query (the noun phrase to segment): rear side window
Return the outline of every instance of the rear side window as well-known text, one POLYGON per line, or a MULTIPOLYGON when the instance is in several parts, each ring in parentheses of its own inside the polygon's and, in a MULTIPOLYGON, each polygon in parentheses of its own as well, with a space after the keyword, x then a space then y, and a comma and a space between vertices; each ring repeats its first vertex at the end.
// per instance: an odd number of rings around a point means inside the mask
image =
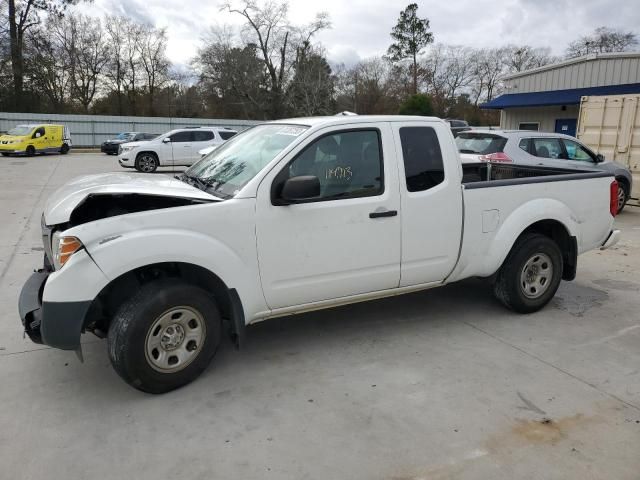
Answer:
POLYGON ((227 131, 219 131, 218 133, 223 140, 227 140, 234 136, 236 133, 237 132, 227 131))
POLYGON ((507 143, 507 139, 496 134, 484 133, 474 133, 460 132, 455 140, 458 150, 462 153, 484 155, 500 152, 503 152, 504 147, 507 143))
POLYGON ((214 132, 209 130, 203 130, 199 131, 195 131, 193 132, 194 136, 194 141, 208 141, 213 139, 214 137, 214 132))
POLYGON ((529 145, 530 143, 530 139, 521 139, 519 142, 519 148, 523 150, 528 153, 529 153, 530 149, 529 145))
POLYGON ((430 127, 403 127, 399 130, 404 162, 407 190, 411 192, 425 191, 443 182, 444 178, 444 169, 442 155, 437 135, 434 129, 430 127))

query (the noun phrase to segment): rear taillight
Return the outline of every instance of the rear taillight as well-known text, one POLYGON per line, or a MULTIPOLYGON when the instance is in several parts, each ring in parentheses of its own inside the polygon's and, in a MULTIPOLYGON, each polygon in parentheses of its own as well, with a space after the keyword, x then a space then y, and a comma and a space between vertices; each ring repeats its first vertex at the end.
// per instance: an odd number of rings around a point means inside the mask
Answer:
POLYGON ((618 182, 615 180, 613 180, 610 185, 610 212, 613 217, 617 216, 618 208, 618 182))
POLYGON ((512 159, 503 152, 498 152, 479 156, 479 160, 485 162, 508 163, 512 163, 512 159))

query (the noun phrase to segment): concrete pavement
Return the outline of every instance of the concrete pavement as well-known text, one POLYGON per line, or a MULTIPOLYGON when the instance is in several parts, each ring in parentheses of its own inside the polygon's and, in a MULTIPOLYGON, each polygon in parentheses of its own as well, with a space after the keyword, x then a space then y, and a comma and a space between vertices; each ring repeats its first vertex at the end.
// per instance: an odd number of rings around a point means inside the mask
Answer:
POLYGON ((183 389, 161 396, 146 395, 125 385, 110 368, 105 342, 87 334, 83 337, 85 364, 79 363, 73 353, 52 350, 23 339, 17 312, 17 296, 26 277, 43 262, 39 223, 44 199, 58 186, 77 175, 119 170, 115 157, 97 154, 72 154, 67 156, 0 158, 0 477, 16 479, 85 479, 89 478, 292 479, 638 479, 640 468, 640 209, 629 209, 617 218, 624 237, 615 249, 581 256, 576 282, 564 282, 552 303, 540 313, 524 316, 504 310, 492 297, 490 285, 479 279, 411 295, 269 321, 249 327, 247 347, 238 353, 227 343, 201 378, 183 389))

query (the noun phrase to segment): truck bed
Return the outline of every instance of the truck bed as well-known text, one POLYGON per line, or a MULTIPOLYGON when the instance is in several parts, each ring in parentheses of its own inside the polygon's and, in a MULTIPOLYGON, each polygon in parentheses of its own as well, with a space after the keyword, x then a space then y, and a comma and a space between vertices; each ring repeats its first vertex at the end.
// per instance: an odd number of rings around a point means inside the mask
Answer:
POLYGON ((606 172, 586 170, 582 171, 523 165, 478 163, 463 165, 463 179, 462 183, 464 207, 463 236, 458 264, 447 281, 454 281, 472 276, 486 277, 495 274, 496 265, 501 265, 510 250, 513 240, 535 221, 556 222, 564 226, 575 239, 578 254, 599 247, 609 235, 612 219, 609 208, 610 200, 610 186, 614 175, 606 172))
POLYGON ((467 189, 491 187, 495 186, 573 180, 614 176, 610 172, 587 170, 564 169, 545 166, 522 165, 499 163, 478 162, 462 164, 463 174, 462 182, 467 189))

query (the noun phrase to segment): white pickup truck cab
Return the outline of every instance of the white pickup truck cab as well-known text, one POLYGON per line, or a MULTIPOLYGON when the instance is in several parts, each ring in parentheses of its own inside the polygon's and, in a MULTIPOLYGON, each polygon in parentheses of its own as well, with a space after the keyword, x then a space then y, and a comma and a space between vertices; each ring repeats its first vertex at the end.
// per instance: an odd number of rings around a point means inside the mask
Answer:
POLYGON ((613 229, 618 186, 610 173, 489 164, 462 165, 448 124, 436 118, 397 116, 344 116, 285 120, 263 124, 242 132, 180 176, 109 174, 78 178, 50 196, 42 220, 45 255, 44 267, 29 278, 20 296, 19 311, 26 333, 36 342, 79 352, 82 331, 108 337, 110 360, 122 378, 137 389, 160 394, 194 380, 211 361, 225 329, 239 345, 243 342, 245 325, 276 317, 436 287, 470 277, 485 277, 494 283, 496 297, 508 307, 523 314, 541 309, 553 296, 561 281, 575 278, 578 255, 589 250, 612 246, 620 234, 613 229))

